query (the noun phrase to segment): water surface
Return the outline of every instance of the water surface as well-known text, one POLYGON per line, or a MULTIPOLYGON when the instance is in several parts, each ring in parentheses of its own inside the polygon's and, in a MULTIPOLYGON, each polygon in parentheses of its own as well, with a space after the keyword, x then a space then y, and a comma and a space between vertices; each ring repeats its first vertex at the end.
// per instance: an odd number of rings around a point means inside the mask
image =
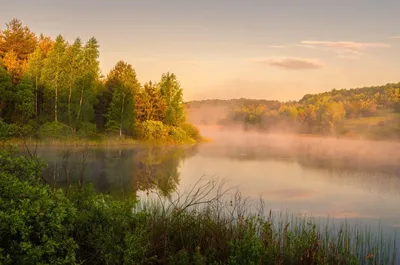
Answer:
POLYGON ((225 188, 235 187, 244 196, 257 200, 261 196, 271 210, 310 214, 316 217, 328 217, 351 220, 374 225, 380 223, 387 228, 395 230, 400 229, 400 204, 399 147, 392 143, 384 143, 313 138, 292 138, 285 136, 269 136, 254 134, 239 135, 219 132, 213 134, 214 142, 189 147, 143 146, 95 148, 90 149, 80 148, 53 147, 39 148, 38 154, 50 163, 43 175, 55 186, 61 187, 76 182, 81 174, 86 182, 92 182, 97 190, 119 196, 125 196, 136 193, 142 196, 151 190, 157 190, 165 197, 177 191, 182 191, 195 184, 201 177, 208 178, 215 176, 226 181, 225 188))

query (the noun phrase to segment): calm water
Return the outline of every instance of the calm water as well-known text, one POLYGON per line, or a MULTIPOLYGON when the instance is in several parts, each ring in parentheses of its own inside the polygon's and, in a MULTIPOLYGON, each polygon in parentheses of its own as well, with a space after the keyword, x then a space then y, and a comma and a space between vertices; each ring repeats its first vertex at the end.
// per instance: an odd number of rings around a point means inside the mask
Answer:
POLYGON ((381 223, 390 231, 398 230, 400 226, 400 165, 397 161, 400 150, 394 144, 374 143, 355 141, 348 142, 344 141, 312 138, 308 139, 289 138, 282 136, 262 136, 254 134, 239 135, 233 134, 213 133, 214 142, 190 147, 154 147, 149 146, 94 148, 86 151, 82 148, 71 149, 56 147, 40 148, 37 153, 49 163, 49 167, 45 170, 44 175, 54 185, 61 187, 77 181, 79 175, 84 167, 84 181, 93 183, 97 190, 119 196, 135 193, 143 195, 150 190, 156 190, 165 196, 184 190, 193 185, 203 176, 209 178, 216 176, 226 181, 225 187, 238 189, 245 196, 256 200, 261 196, 271 210, 281 210, 296 213, 306 213, 318 217, 326 217, 343 218, 373 225, 381 223))

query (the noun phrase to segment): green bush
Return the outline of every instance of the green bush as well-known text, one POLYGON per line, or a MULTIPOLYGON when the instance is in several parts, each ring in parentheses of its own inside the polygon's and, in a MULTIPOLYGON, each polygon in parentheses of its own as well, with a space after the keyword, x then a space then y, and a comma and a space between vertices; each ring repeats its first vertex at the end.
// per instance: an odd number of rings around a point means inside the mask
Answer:
POLYGON ((180 126, 184 131, 185 131, 188 136, 189 137, 197 141, 201 140, 202 136, 201 138, 200 130, 197 127, 192 124, 188 123, 185 123, 180 126))
POLYGON ((16 125, 12 124, 8 124, 1 119, 0 120, 0 140, 5 140, 13 137, 18 136, 18 128, 16 125))
POLYGON ((86 122, 82 122, 78 124, 77 129, 76 135, 80 137, 90 137, 95 135, 96 133, 96 125, 92 123, 86 122))
POLYGON ((39 128, 38 132, 39 136, 44 137, 59 138, 63 138, 67 136, 72 136, 72 131, 70 127, 66 125, 59 122, 49 122, 44 124, 39 128))
POLYGON ((22 157, 14 157, 10 153, 0 152, 0 264, 75 264, 75 251, 78 246, 70 235, 72 229, 76 211, 62 191, 52 191, 49 186, 37 182, 43 165, 39 160, 22 157))
POLYGON ((71 189, 68 196, 79 212, 75 220, 75 229, 73 234, 75 241, 80 247, 77 252, 77 259, 85 262, 89 264, 140 264, 145 262, 146 258, 148 242, 147 232, 145 226, 145 216, 141 215, 133 215, 132 210, 136 203, 136 199, 125 199, 123 200, 115 199, 108 195, 100 194, 96 193, 91 185, 86 185, 82 190, 78 189, 71 189))
POLYGON ((165 124, 160 121, 147 120, 143 122, 138 125, 138 138, 144 140, 159 143, 169 143, 188 144, 196 143, 196 140, 190 136, 199 137, 200 134, 196 130, 197 128, 189 124, 184 125, 184 127, 170 126, 165 124))
POLYGON ((147 120, 138 125, 138 135, 140 139, 145 140, 157 142, 165 142, 168 138, 168 126, 163 124, 161 121, 157 121, 147 120))
POLYGON ((196 143, 196 141, 188 136, 183 128, 171 126, 169 131, 169 135, 171 139, 174 143, 181 143, 179 144, 190 143, 188 144, 196 143))

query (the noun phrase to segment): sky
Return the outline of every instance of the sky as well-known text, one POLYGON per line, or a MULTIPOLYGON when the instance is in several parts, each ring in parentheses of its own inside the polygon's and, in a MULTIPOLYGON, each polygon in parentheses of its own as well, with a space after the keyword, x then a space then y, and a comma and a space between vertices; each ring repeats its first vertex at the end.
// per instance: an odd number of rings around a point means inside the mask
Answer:
POLYGON ((176 74, 184 90, 184 100, 205 99, 256 98, 284 100, 298 100, 305 94, 323 92, 333 89, 350 88, 400 82, 400 1, 396 0, 215 0, 133 0, 129 1, 115 0, 111 1, 97 0, 68 1, 48 0, 0 0, 0 29, 4 29, 7 22, 14 18, 18 18, 33 31, 38 34, 42 33, 54 38, 59 34, 72 43, 77 36, 85 41, 94 36, 100 43, 100 64, 104 76, 120 59, 130 63, 136 71, 140 82, 158 81, 164 72, 172 72, 176 74))

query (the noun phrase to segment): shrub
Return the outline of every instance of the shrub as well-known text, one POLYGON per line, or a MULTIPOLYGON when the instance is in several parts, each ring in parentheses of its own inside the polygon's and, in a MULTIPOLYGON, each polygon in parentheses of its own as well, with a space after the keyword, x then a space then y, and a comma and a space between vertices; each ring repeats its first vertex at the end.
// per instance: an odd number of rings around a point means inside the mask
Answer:
POLYGON ((184 143, 188 143, 193 144, 191 143, 196 143, 196 141, 188 136, 183 128, 171 126, 169 131, 169 135, 171 139, 174 143, 178 143, 182 144, 184 143))
POLYGON ((168 126, 163 124, 161 121, 156 121, 149 120, 142 122, 138 127, 138 134, 139 138, 143 140, 147 140, 157 142, 165 142, 168 138, 168 126))
POLYGON ((185 123, 180 126, 180 127, 185 131, 188 136, 189 137, 197 141, 201 140, 202 137, 201 136, 200 132, 198 128, 192 124, 188 123, 185 123))
POLYGON ((22 157, 14 157, 10 153, 0 152, 0 159, 0 264, 75 264, 75 251, 78 247, 70 235, 73 225, 73 221, 76 214, 75 208, 67 199, 62 191, 52 191, 49 186, 37 182, 41 173, 42 164, 38 160, 22 157))
POLYGON ((12 124, 8 124, 1 119, 0 120, 0 140, 5 140, 13 137, 18 135, 18 129, 16 125, 12 124))
POLYGON ((64 124, 57 122, 49 122, 44 124, 39 128, 38 132, 39 136, 45 137, 58 138, 63 138, 67 136, 71 136, 72 132, 71 128, 64 124))
POLYGON ((144 227, 145 222, 141 215, 133 215, 132 210, 137 200, 129 198, 121 200, 115 199, 108 195, 100 194, 96 193, 91 185, 86 185, 82 190, 76 189, 71 190, 69 194, 69 199, 75 204, 79 214, 75 220, 75 224, 74 239, 80 247, 77 253, 78 260, 84 261, 89 264, 140 264, 145 262, 146 258, 148 241, 146 229, 144 227))
POLYGON ((77 136, 84 137, 92 136, 96 134, 96 125, 88 122, 82 122, 78 124, 77 129, 77 133, 76 131, 77 136))

